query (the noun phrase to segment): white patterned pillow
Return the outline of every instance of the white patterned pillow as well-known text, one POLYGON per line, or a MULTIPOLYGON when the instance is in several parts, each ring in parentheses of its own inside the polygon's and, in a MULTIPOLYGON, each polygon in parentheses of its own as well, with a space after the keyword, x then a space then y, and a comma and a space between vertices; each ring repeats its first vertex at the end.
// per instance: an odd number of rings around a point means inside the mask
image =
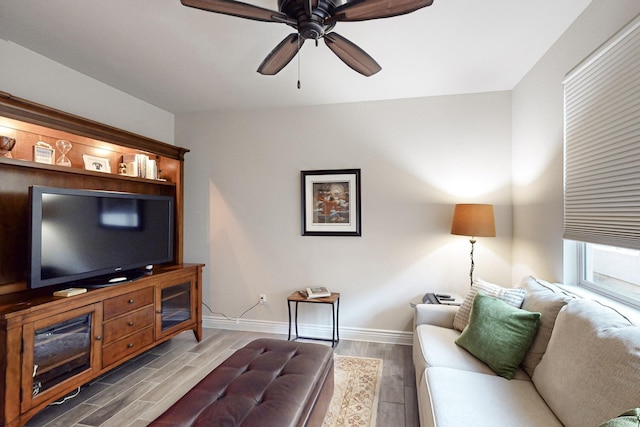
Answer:
POLYGON ((454 329, 462 332, 469 322, 471 310, 476 294, 480 291, 485 295, 495 297, 502 300, 508 304, 517 308, 520 308, 526 296, 526 290, 523 288, 506 288, 490 283, 486 282, 481 279, 474 279, 473 284, 470 290, 462 304, 456 313, 453 325, 454 329))

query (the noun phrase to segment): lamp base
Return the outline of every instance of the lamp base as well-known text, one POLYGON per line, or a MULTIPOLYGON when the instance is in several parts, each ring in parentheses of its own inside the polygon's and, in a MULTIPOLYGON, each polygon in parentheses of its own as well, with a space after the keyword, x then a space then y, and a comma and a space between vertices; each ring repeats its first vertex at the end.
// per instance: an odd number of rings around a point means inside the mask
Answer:
POLYGON ((470 258, 471 262, 470 273, 470 286, 474 285, 473 284, 473 280, 474 262, 473 256, 474 254, 474 246, 476 242, 476 240, 472 238, 471 240, 470 238, 471 247, 470 258))

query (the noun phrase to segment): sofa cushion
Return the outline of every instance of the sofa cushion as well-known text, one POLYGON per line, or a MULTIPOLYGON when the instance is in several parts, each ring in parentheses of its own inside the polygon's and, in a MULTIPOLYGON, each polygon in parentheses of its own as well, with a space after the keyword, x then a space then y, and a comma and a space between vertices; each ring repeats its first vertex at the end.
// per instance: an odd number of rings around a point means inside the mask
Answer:
POLYGON ((414 330, 417 325, 424 324, 429 324, 444 327, 449 329, 453 328, 453 320, 459 306, 452 306, 444 304, 417 304, 414 309, 414 330))
POLYGON ((474 299, 477 293, 481 291, 486 295, 492 296, 498 298, 515 307, 520 308, 526 295, 526 291, 521 288, 505 288, 498 285, 486 282, 481 279, 474 279, 473 285, 464 300, 462 304, 456 313, 453 325, 455 330, 463 331, 468 323, 471 310, 474 299))
POLYGON ((585 300, 575 300, 569 302, 559 313, 545 354, 535 370, 532 380, 540 393, 563 424, 569 427, 583 427, 589 425, 597 425, 617 416, 630 408, 637 406, 640 390, 640 326, 635 326, 627 319, 612 309, 593 301, 585 300))
POLYGON ((640 408, 634 408, 624 413, 619 416, 600 425, 599 427, 636 427, 640 425, 640 408))
MULTIPOLYGON (((413 350, 413 360, 418 382, 427 367, 445 367, 481 373, 494 376, 495 374, 487 364, 481 361, 463 348, 455 344, 455 340, 459 337, 460 332, 452 329, 431 325, 418 325, 414 333, 413 350)), ((526 380, 530 379, 522 369, 518 369, 514 379, 526 380)))
POLYGON ((561 308, 565 306, 567 302, 575 298, 568 293, 564 291, 555 285, 533 277, 525 277, 520 285, 527 291, 527 296, 522 305, 522 309, 533 312, 540 312, 541 316, 538 331, 529 350, 526 354, 522 362, 522 366, 529 376, 533 376, 533 372, 539 363, 546 350, 558 314, 561 308))
POLYGON ((570 299, 576 298, 577 296, 563 289, 558 285, 533 276, 525 276, 522 280, 517 286, 523 288, 527 291, 527 294, 533 293, 544 292, 548 292, 556 294, 560 294, 570 299))
POLYGON ((561 425, 530 381, 510 381, 498 376, 447 368, 427 368, 422 383, 418 385, 418 395, 421 417, 421 426, 454 427, 466 426, 481 427, 553 427, 561 425))
POLYGON ((460 336, 455 342, 486 363, 497 374, 511 380, 530 346, 537 331, 540 317, 540 313, 529 312, 509 305, 502 300, 479 293, 475 297, 469 323, 460 336))

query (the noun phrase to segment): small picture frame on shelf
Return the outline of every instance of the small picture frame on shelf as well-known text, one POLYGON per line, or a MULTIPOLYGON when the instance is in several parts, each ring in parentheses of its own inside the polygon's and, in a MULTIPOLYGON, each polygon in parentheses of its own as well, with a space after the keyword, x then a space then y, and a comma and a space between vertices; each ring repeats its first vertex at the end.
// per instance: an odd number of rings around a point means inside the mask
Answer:
POLYGON ((99 172, 110 173, 111 171, 109 159, 100 157, 83 154, 83 158, 84 164, 86 170, 95 171, 99 172))
POLYGON ((34 162, 46 164, 54 164, 54 152, 56 151, 47 144, 38 142, 33 148, 33 158, 34 162))

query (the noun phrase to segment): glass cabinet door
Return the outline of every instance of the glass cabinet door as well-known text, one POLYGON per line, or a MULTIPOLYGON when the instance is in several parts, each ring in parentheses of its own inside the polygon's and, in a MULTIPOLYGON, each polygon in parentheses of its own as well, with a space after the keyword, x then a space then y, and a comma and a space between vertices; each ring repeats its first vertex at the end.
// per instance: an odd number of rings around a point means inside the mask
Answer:
POLYGON ((23 367, 23 410, 33 406, 39 401, 57 392, 64 393, 62 388, 74 389, 73 380, 91 374, 93 367, 93 334, 95 318, 95 310, 93 305, 41 320, 25 326, 24 331, 25 349, 32 347, 32 351, 25 351, 23 367))
POLYGON ((45 391, 80 372, 90 368, 91 332, 91 323, 92 313, 88 313, 56 324, 39 329, 34 332, 33 379, 33 397, 37 396, 41 391, 45 391))
POLYGON ((193 298, 194 298, 191 280, 186 282, 162 287, 160 294, 160 336, 169 333, 177 327, 182 327, 185 322, 190 322, 194 320, 193 309, 193 298))

